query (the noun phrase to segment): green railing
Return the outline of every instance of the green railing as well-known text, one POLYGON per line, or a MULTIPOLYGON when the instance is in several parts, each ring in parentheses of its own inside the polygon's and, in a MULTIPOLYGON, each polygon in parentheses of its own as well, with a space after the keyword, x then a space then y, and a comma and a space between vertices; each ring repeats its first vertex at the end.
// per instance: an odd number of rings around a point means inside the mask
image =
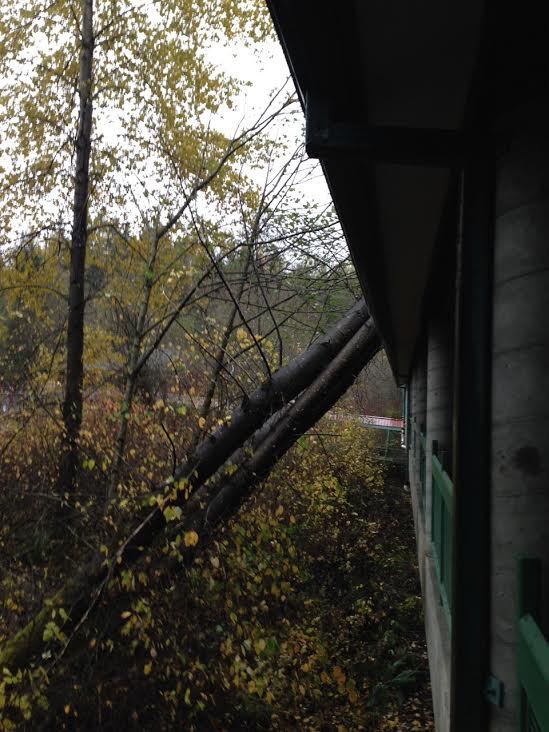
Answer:
POLYGON ((538 625, 541 611, 541 563, 539 559, 523 558, 518 561, 518 642, 517 654, 519 699, 519 732, 549 732, 549 644, 538 625))
POLYGON ((453 531, 453 485, 449 476, 444 470, 436 454, 432 455, 432 497, 431 532, 434 562, 439 582, 441 601, 450 619, 452 607, 452 553, 453 531))
POLYGON ((422 516, 425 512, 426 494, 426 437, 419 431, 416 432, 417 442, 416 442, 419 454, 419 469, 420 491, 419 499, 422 516))
MULTIPOLYGON (((437 443, 433 442, 432 470, 431 519, 431 536, 434 562, 439 584, 441 601, 450 621, 452 605, 452 555, 453 533, 453 484, 451 478, 445 471, 437 455, 437 443)), ((412 447, 419 470, 420 489, 419 494, 419 503, 422 515, 425 516, 427 483, 426 476, 426 437, 418 428, 414 426, 412 447)))

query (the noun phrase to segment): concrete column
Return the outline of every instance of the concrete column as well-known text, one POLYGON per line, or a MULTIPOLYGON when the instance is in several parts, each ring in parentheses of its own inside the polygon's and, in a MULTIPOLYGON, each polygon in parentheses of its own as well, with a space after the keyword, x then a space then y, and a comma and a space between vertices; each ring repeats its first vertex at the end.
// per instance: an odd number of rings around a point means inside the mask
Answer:
POLYGON ((441 303, 438 309, 433 309, 428 325, 426 351, 426 374, 424 398, 426 429, 426 494, 423 526, 418 535, 418 553, 424 603, 426 635, 428 650, 435 721, 437 732, 446 732, 449 728, 450 702, 450 636, 448 624, 440 604, 440 595, 433 562, 431 545, 432 451, 432 441, 437 440, 441 449, 450 449, 452 438, 452 417, 451 413, 453 382, 452 376, 453 348, 453 319, 450 308, 441 303))
POLYGON ((443 303, 441 308, 432 314, 428 329, 427 364, 426 438, 426 498, 425 513, 427 535, 431 537, 431 513, 432 475, 431 466, 433 441, 438 441, 439 450, 445 451, 445 465, 450 464, 452 437, 453 350, 454 326, 451 308, 445 307, 443 303))
POLYGON ((416 380, 417 386, 416 407, 417 425, 419 430, 425 432, 426 418, 427 392, 427 365, 426 348, 424 345, 418 357, 416 372, 416 380))
MULTIPOLYGON (((425 432, 426 412, 426 384, 427 378, 426 349, 423 343, 418 350, 410 378, 410 419, 412 430, 425 432)), ((420 518, 419 514, 418 497, 420 492, 419 447, 417 437, 409 437, 414 440, 415 449, 409 451, 409 476, 414 508, 414 517, 416 525, 416 536, 418 532, 420 518)))
MULTIPOLYGON (((497 165, 495 209, 494 296, 492 398, 492 463, 491 486, 492 543, 491 588, 491 672, 505 684, 504 709, 492 709, 491 731, 504 732, 516 730, 516 559, 522 553, 543 559, 545 577, 549 572, 549 192, 549 109, 529 108, 514 116, 505 133, 505 147, 497 165)), ((545 612, 549 612, 549 594, 545 588, 545 612)))

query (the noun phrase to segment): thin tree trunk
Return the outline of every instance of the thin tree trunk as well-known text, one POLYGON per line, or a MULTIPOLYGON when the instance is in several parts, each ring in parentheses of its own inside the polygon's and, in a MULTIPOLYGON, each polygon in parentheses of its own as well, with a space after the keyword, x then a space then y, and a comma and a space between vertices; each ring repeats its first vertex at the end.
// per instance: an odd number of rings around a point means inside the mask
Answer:
POLYGON ((65 396, 62 409, 64 428, 64 436, 59 475, 59 488, 61 495, 72 491, 74 486, 78 456, 77 440, 80 432, 83 406, 83 370, 85 286, 85 266, 88 230, 89 173, 92 121, 92 86, 94 41, 93 28, 93 0, 81 0, 82 24, 81 30, 82 34, 79 73, 79 123, 76 141, 76 156, 73 215, 70 257, 70 276, 65 396))
POLYGON ((120 476, 126 444, 128 423, 140 369, 138 368, 141 352, 141 347, 149 306, 151 293, 154 281, 154 269, 158 252, 159 240, 155 233, 151 239, 147 264, 143 285, 143 292, 131 346, 126 375, 126 380, 123 401, 121 405, 119 422, 115 444, 114 453, 106 499, 106 505, 108 506, 116 490, 120 476))
MULTIPOLYGON (((222 337, 221 342, 214 356, 215 361, 212 374, 209 381, 206 393, 199 412, 199 417, 206 419, 208 417, 219 379, 224 367, 225 357, 226 352, 233 329, 236 316, 238 311, 237 306, 233 303, 231 309, 222 337)), ((241 301, 244 290, 247 283, 247 278, 252 256, 252 248, 249 246, 240 284, 236 296, 237 303, 241 301)), ((201 438, 201 434, 197 433, 196 437, 192 444, 192 450, 194 450, 201 438)))

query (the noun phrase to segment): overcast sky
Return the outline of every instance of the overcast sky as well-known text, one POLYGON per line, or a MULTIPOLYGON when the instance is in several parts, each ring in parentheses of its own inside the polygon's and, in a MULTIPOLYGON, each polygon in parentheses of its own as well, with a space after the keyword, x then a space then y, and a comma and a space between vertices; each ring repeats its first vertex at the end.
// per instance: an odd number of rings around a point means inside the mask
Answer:
MULTIPOLYGON (((232 135, 243 118, 251 119, 265 108, 270 95, 287 83, 291 89, 295 89, 282 49, 275 39, 254 48, 247 48, 242 45, 220 46, 212 49, 208 56, 212 61, 230 74, 249 84, 237 103, 231 110, 225 108, 220 119, 220 129, 228 135, 232 135)), ((316 201, 326 205, 331 199, 320 165, 316 164, 316 173, 303 186, 304 195, 309 196, 316 201)), ((304 142, 304 121, 301 113, 294 118, 284 118, 285 131, 295 138, 296 144, 304 142)))
MULTIPOLYGON (((221 104, 219 112, 211 121, 213 127, 232 137, 238 129, 244 129, 261 114, 266 107, 272 94, 286 84, 293 89, 293 83, 281 48, 276 39, 247 47, 242 44, 223 45, 218 44, 207 51, 207 58, 222 70, 246 83, 244 90, 230 110, 226 105, 221 104)), ((123 147, 125 138, 124 109, 104 110, 102 118, 95 117, 95 134, 102 134, 111 142, 123 147)), ((292 141, 289 146, 293 149, 304 141, 303 117, 298 104, 294 116, 286 116, 280 121, 275 122, 269 130, 269 135, 276 140, 284 132, 292 141)), ((313 172, 300 188, 304 200, 311 200, 324 206, 329 203, 330 198, 320 166, 315 164, 313 172)), ((0 163, 10 168, 10 159, 18 153, 10 143, 9 126, 0 137, 0 163)), ((52 209, 51 214, 55 214, 56 204, 43 200, 42 205, 45 210, 52 209)), ((23 212, 21 225, 16 224, 15 229, 20 231, 27 230, 23 212)), ((257 171, 257 183, 262 186, 264 171, 257 171)), ((39 39, 34 38, 34 43, 40 46, 39 39)))

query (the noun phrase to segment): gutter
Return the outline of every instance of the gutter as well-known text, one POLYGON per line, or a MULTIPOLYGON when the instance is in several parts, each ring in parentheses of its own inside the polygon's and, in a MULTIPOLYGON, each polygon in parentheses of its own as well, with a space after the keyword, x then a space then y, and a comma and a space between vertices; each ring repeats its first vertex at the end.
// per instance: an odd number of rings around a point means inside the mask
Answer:
POLYGON ((491 418, 494 216, 495 164, 490 126, 492 115, 490 88, 491 50, 485 16, 481 48, 467 111, 466 125, 481 132, 484 145, 461 171, 461 207, 458 245, 454 403, 457 407, 454 419, 454 477, 455 481, 453 595, 455 601, 452 631, 452 667, 451 732, 485 732, 488 728, 490 695, 487 691, 490 675, 491 481, 491 418))

